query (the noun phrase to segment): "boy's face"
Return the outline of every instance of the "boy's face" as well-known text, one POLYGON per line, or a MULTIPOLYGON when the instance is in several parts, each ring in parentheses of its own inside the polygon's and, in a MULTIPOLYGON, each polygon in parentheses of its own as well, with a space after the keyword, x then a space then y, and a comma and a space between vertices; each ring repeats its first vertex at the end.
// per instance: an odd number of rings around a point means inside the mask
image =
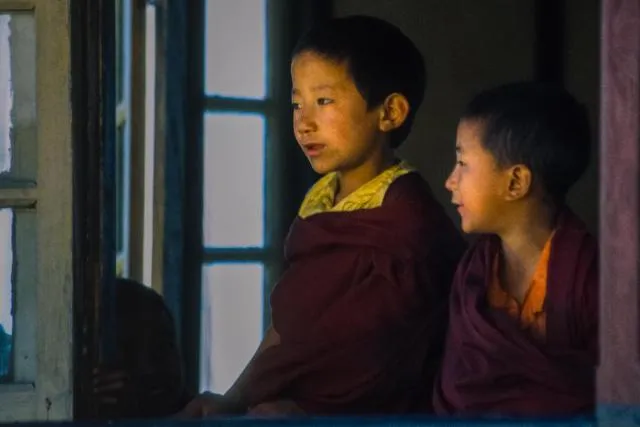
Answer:
POLYGON ((458 125, 456 144, 456 165, 446 181, 445 186, 452 194, 452 203, 458 206, 458 211, 461 217, 461 229, 467 233, 498 233, 505 224, 507 204, 504 195, 504 191, 508 186, 508 176, 498 165, 492 154, 484 148, 481 142, 482 124, 476 121, 463 121, 458 125))
POLYGON ((368 109, 366 101, 359 92, 348 72, 346 64, 329 60, 313 52, 303 52, 295 57, 291 64, 293 118, 294 132, 296 139, 316 172, 322 174, 334 171, 342 172, 352 170, 365 164, 378 156, 385 147, 380 125, 382 107, 368 109))

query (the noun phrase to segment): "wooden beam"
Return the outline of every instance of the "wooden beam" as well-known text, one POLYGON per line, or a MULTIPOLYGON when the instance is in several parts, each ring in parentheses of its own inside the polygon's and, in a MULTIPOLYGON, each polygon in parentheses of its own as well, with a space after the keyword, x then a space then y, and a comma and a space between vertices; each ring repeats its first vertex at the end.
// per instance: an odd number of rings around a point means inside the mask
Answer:
POLYGON ((67 21, 71 8, 70 0, 51 2, 38 1, 36 17, 36 75, 37 89, 36 106, 38 149, 37 176, 38 192, 38 239, 35 256, 37 260, 37 336, 36 419, 52 421, 69 420, 73 409, 72 376, 74 372, 72 311, 74 307, 73 290, 76 283, 73 278, 73 246, 72 241, 76 195, 73 191, 73 126, 75 122, 71 105, 73 93, 77 88, 70 83, 71 55, 70 49, 71 37, 69 26, 59 24, 67 21))
POLYGON ((2 0, 0 3, 0 13, 19 12, 28 11, 32 11, 35 7, 34 0, 2 0))
POLYGON ((36 393, 33 384, 0 384, 0 402, 3 402, 0 406, 0 422, 4 423, 21 422, 32 419, 35 406, 36 406, 36 393))
POLYGON ((115 128, 116 105, 115 82, 115 0, 69 0, 71 35, 69 42, 71 49, 71 63, 73 147, 73 191, 74 199, 73 220, 74 345, 75 355, 73 367, 74 377, 74 421, 94 420, 98 415, 98 407, 93 390, 93 370, 100 362, 109 362, 115 348, 115 328, 106 326, 115 324, 115 128))
POLYGON ((5 208, 31 208, 35 207, 37 196, 37 190, 33 188, 17 189, 6 189, 0 188, 0 209, 5 208))

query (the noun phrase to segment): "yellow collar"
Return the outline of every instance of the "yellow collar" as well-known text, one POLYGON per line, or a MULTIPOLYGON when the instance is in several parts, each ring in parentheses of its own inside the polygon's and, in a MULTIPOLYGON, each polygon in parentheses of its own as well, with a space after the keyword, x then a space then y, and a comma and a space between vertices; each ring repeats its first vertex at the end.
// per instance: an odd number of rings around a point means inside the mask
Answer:
POLYGON ((316 182, 307 194, 299 210, 299 217, 306 218, 312 215, 327 212, 346 212, 364 209, 373 209, 381 206, 388 188, 397 178, 415 170, 403 160, 387 169, 336 204, 334 202, 338 184, 337 173, 333 172, 326 175, 316 182))

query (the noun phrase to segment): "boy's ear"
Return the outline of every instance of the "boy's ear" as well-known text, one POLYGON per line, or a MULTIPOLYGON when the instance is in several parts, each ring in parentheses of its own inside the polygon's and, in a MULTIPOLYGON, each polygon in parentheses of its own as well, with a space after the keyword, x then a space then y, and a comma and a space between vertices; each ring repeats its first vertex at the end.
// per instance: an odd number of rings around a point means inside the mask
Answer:
POLYGON ((380 112, 379 129, 384 132, 389 132, 400 127, 406 120, 410 110, 410 106, 406 97, 399 93, 393 93, 384 100, 380 112))
POLYGON ((507 172, 508 173, 507 180, 508 178, 507 200, 514 201, 523 198, 531 192, 532 188, 532 174, 530 169, 525 165, 520 164, 510 167, 507 172))

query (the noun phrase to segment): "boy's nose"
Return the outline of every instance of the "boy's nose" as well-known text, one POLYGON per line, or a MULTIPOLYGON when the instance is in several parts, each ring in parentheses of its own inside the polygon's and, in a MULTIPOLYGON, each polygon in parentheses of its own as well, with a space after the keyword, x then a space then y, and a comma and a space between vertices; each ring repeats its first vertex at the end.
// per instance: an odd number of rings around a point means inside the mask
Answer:
POLYGON ((455 188, 456 183, 457 183, 454 177, 455 171, 454 171, 450 173, 445 182, 445 187, 448 191, 453 192, 455 188))
POLYGON ((316 128, 315 122, 313 120, 308 114, 305 114, 300 116, 296 123, 296 129, 299 133, 304 134, 314 131, 316 128))

